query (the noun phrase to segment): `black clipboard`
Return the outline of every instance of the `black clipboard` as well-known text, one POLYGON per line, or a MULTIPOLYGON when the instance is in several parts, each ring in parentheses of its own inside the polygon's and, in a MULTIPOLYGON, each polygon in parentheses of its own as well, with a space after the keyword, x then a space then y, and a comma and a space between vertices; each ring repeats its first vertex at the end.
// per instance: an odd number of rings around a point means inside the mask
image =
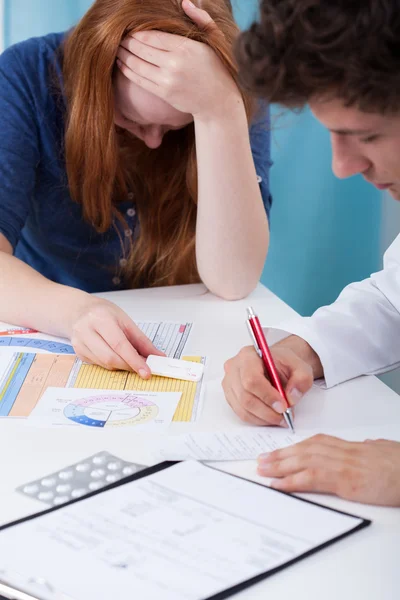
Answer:
MULTIPOLYGON (((276 567, 266 571, 249 579, 211 596, 199 598, 199 600, 224 600, 270 577, 292 565, 357 532, 369 526, 372 521, 347 512, 337 510, 306 499, 294 496, 297 501, 306 503, 323 508, 328 511, 340 514, 361 520, 361 522, 348 531, 329 540, 276 567)), ((53 507, 0 526, 0 539, 1 537, 1 531, 43 516, 107 491, 124 485, 166 469, 178 463, 180 461, 166 461, 142 470, 132 475, 78 498, 61 505, 53 507)), ((250 484, 262 487, 266 487, 257 482, 251 481, 239 476, 224 472, 227 475, 245 481, 250 484)), ((9 587, 10 592, 21 593, 26 593, 33 600, 43 600, 42 598, 30 595, 22 590, 15 588, 9 587)), ((0 600, 14 600, 15 596, 2 596, 0 593, 0 600)), ((277 490, 273 490, 275 493, 293 497, 293 495, 277 490)), ((204 464, 207 468, 218 470, 211 466, 204 464)), ((162 600, 161 596, 158 600, 162 600)))

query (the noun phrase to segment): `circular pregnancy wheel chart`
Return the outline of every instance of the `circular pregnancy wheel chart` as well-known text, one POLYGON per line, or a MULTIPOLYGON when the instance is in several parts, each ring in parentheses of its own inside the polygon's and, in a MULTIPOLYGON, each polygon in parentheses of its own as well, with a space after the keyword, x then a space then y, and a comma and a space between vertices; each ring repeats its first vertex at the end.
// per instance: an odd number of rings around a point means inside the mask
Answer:
POLYGON ((79 424, 97 428, 139 425, 155 419, 158 413, 158 409, 157 405, 147 399, 134 394, 127 394, 123 397, 114 395, 112 393, 105 395, 88 397, 70 402, 64 409, 64 416, 68 419, 79 424))

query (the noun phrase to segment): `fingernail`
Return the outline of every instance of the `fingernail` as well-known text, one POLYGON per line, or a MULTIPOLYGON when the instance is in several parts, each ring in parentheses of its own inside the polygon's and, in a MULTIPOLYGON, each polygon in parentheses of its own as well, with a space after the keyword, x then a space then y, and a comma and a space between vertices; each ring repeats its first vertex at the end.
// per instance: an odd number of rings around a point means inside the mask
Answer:
POLYGON ((278 413, 281 414, 283 414, 285 409, 284 408, 282 404, 279 402, 277 401, 272 404, 272 406, 273 410, 278 413))
POLYGON ((303 397, 303 393, 296 388, 293 388, 293 389, 289 394, 291 402, 292 405, 296 405, 301 399, 303 397))
POLYGON ((148 378, 150 374, 147 370, 143 369, 140 369, 139 372, 140 377, 144 379, 146 379, 148 378))
POLYGON ((187 4, 188 5, 192 8, 196 8, 192 1, 190 0, 186 0, 187 4))
POLYGON ((257 460, 259 463, 264 462, 268 460, 270 456, 270 453, 264 453, 260 455, 259 455, 257 459, 257 460))
POLYGON ((270 484, 270 487, 275 489, 279 489, 280 487, 280 480, 278 479, 273 479, 270 484))

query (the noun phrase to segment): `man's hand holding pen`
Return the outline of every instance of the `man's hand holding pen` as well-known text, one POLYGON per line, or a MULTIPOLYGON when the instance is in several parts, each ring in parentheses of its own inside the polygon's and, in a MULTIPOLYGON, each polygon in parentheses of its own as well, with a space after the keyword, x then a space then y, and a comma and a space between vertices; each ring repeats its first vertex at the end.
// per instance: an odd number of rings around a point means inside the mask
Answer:
MULTIPOLYGON (((236 414, 244 421, 258 426, 275 425, 288 426, 283 416, 286 408, 283 397, 266 376, 266 371, 263 360, 259 357, 253 345, 242 349, 237 356, 225 362, 225 377, 222 384, 228 402, 236 414)), ((317 356, 306 342, 295 336, 291 336, 271 347, 270 351, 279 377, 289 403, 291 407, 295 406, 312 386, 314 379, 322 375, 322 369, 321 364, 317 356), (301 350, 299 342, 305 345, 301 350)))
MULTIPOLYGON (((285 492, 314 492, 335 494, 343 498, 354 501, 400 507, 400 443, 387 440, 369 440, 362 442, 350 442, 334 437, 320 434, 283 449, 261 455, 258 460, 258 474, 272 479, 271 486, 285 492)), ((226 362, 223 386, 227 401, 235 412, 243 421, 260 426, 275 425, 288 427, 283 415, 285 407, 280 393, 271 383, 267 376, 264 363, 253 345, 242 349, 237 356, 226 362)), ((304 394, 311 388, 314 380, 323 376, 323 370, 319 357, 304 340, 296 336, 291 336, 270 347, 270 352, 288 401, 292 407, 299 403, 304 394)))

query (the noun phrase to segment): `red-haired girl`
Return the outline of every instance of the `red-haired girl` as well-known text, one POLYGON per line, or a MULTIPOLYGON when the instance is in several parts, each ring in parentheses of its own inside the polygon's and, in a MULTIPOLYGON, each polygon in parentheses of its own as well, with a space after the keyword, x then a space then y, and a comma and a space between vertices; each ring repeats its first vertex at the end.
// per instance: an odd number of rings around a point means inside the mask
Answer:
POLYGON ((238 85, 232 49, 237 35, 229 0, 197 0, 197 6, 187 0, 97 0, 73 31, 32 39, 9 48, 0 57, 0 319, 70 338, 81 359, 110 368, 135 370, 145 378, 150 374, 143 358, 156 349, 117 305, 89 293, 131 288, 203 282, 213 293, 230 300, 246 296, 258 282, 267 252, 269 237, 267 214, 271 203, 268 188, 269 154, 268 110, 256 109, 238 85))

